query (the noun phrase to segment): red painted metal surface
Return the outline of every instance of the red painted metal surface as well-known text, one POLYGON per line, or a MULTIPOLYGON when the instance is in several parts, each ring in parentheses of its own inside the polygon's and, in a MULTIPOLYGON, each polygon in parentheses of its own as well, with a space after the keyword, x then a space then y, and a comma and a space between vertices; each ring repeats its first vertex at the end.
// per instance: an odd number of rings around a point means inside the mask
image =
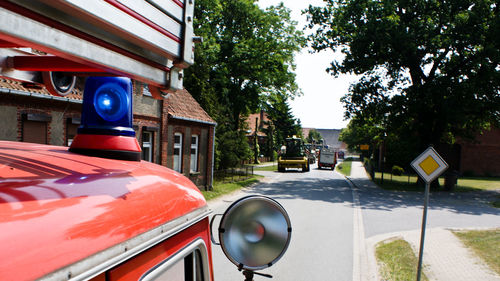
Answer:
POLYGON ((98 68, 89 66, 58 57, 54 56, 15 56, 11 58, 12 66, 14 69, 26 71, 49 71, 84 72, 105 72, 105 70, 98 68))
MULTIPOLYGON (((170 238, 166 241, 154 247, 129 261, 112 270, 108 273, 109 281, 114 281, 137 280, 149 270, 153 268, 189 244, 197 238, 203 239, 207 247, 208 252, 211 252, 211 243, 209 235, 209 222, 207 218, 182 232, 170 238)), ((213 280, 212 260, 209 254, 209 264, 211 280, 213 280)))
POLYGON ((120 136, 102 135, 98 135, 78 134, 74 139, 71 145, 72 148, 92 149, 99 150, 108 150, 129 151, 140 152, 141 149, 136 138, 134 137, 120 136))
POLYGON ((196 186, 185 177, 169 169, 147 162, 120 161, 72 154, 62 147, 23 143, 0 141, 0 264, 1 280, 32 280, 138 235, 199 208, 206 206, 206 202, 196 186))
POLYGON ((0 48, 9 48, 24 47, 22 46, 8 41, 2 40, 0 38, 0 48))

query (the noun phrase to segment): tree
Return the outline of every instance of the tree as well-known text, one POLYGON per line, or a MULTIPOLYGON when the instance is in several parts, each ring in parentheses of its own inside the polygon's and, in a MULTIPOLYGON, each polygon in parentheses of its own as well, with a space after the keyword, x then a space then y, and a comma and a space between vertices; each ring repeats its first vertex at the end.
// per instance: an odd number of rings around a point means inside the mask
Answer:
POLYGON ((311 129, 308 134, 307 138, 307 142, 310 143, 319 143, 322 138, 323 140, 321 133, 320 133, 316 130, 315 129, 311 129))
POLYGON ((266 112, 268 113, 268 117, 271 121, 273 125, 272 130, 274 133, 273 143, 275 146, 273 151, 277 151, 285 142, 285 139, 294 135, 301 136, 301 127, 300 120, 295 119, 292 113, 289 105, 287 101, 284 97, 277 95, 269 99, 268 103, 266 103, 264 107, 266 112))
POLYGON ((387 1, 365 0, 327 0, 325 7, 309 7, 306 11, 313 34, 309 38, 314 50, 332 49, 342 53, 343 57, 332 62, 329 70, 335 77, 344 72, 358 74, 363 76, 343 98, 347 118, 356 118, 356 124, 375 124, 382 127, 394 143, 405 143, 414 154, 431 144, 452 144, 457 137, 472 137, 486 127, 499 125, 500 121, 500 36, 499 5, 497 1, 485 0, 397 0, 387 1))
MULTIPOLYGON (((186 70, 185 87, 201 105, 219 124, 217 129, 220 159, 244 158, 244 151, 236 152, 231 148, 226 148, 222 144, 234 144, 234 140, 230 141, 223 140, 224 137, 239 135, 242 128, 243 121, 250 112, 254 112, 272 96, 292 97, 300 93, 295 78, 293 58, 295 53, 306 43, 301 31, 295 30, 296 23, 290 19, 290 11, 282 5, 269 8, 265 11, 260 9, 253 0, 196 0, 196 4, 194 25, 195 33, 205 39, 203 43, 197 44, 195 48, 195 64, 186 70), (222 155, 229 152, 236 154, 226 157, 222 155)), ((236 146, 242 148, 248 145, 243 138, 236 138, 244 143, 236 146)), ((228 163, 222 162, 217 167, 227 167, 228 163)))

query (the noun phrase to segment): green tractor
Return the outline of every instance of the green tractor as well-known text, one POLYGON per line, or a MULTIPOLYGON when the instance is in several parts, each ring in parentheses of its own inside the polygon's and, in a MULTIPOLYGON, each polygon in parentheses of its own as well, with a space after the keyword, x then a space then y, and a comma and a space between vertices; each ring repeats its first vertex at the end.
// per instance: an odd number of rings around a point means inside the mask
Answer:
POLYGON ((305 147, 302 139, 295 136, 285 139, 285 145, 282 146, 281 153, 278 159, 278 172, 284 172, 288 168, 300 168, 304 172, 309 172, 310 170, 309 162, 305 147))

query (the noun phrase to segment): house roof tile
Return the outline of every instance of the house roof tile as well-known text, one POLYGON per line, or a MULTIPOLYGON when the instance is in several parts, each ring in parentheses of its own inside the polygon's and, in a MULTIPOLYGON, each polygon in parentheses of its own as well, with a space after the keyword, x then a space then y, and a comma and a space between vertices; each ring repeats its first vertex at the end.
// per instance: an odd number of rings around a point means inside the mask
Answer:
POLYGON ((215 124, 216 123, 203 109, 199 104, 191 95, 186 89, 183 89, 171 94, 167 100, 167 110, 168 114, 174 118, 185 119, 207 123, 215 124))
MULTIPOLYGON (((27 93, 34 93, 52 96, 47 90, 46 88, 41 85, 40 84, 40 88, 35 88, 25 87, 21 82, 14 80, 4 78, 0 78, 0 88, 2 88, 11 90, 15 90, 27 93)), ((83 91, 75 87, 75 89, 69 94, 63 97, 73 100, 82 100, 83 98, 83 91)))
POLYGON ((261 131, 259 131, 263 129, 267 128, 270 120, 268 117, 267 113, 263 112, 259 113, 250 114, 246 120, 247 128, 248 126, 247 136, 253 136, 255 133, 255 119, 258 118, 258 119, 259 125, 258 123, 259 129, 260 129, 257 133, 258 136, 267 136, 267 134, 261 131))

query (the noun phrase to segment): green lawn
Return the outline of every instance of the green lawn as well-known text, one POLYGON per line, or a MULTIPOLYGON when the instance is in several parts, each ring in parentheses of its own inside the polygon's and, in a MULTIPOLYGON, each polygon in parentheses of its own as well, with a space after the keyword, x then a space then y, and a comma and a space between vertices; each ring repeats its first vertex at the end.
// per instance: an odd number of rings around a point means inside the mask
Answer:
MULTIPOLYGON (((381 178, 382 174, 376 171, 375 176, 375 183, 381 187, 385 189, 391 190, 414 191, 423 190, 423 188, 416 185, 417 179, 417 175, 406 176, 408 175, 400 176, 395 176, 388 173, 384 173, 384 180, 383 185, 381 178)), ((472 191, 485 190, 495 190, 500 189, 500 177, 469 177, 465 178, 463 177, 458 179, 457 187, 453 190, 456 192, 472 191)), ((444 187, 444 178, 439 178, 440 185, 444 187)))
MULTIPOLYGON (((417 275, 417 270, 418 260, 409 243, 401 239, 396 240, 385 243, 383 242, 377 245, 376 250, 376 256, 377 260, 380 265, 379 271, 383 280, 392 281, 398 281, 415 280, 417 275)), ((428 280, 426 276, 422 272, 421 280, 428 280)))
POLYGON ((275 164, 268 166, 264 166, 254 167, 254 171, 277 171, 277 163, 273 163, 275 164))
POLYGON ((242 188, 250 185, 259 181, 262 176, 257 175, 253 175, 253 176, 247 179, 241 181, 229 183, 224 183, 217 181, 214 182, 213 190, 209 191, 202 191, 202 193, 207 201, 232 192, 242 188))
POLYGON ((341 162, 336 166, 336 170, 346 176, 350 176, 351 173, 352 159, 347 159, 342 162, 341 162))
POLYGON ((472 231, 457 231, 453 233, 460 238, 465 245, 473 250, 482 260, 488 264, 491 269, 500 274, 500 229, 496 229, 492 230, 472 231))

